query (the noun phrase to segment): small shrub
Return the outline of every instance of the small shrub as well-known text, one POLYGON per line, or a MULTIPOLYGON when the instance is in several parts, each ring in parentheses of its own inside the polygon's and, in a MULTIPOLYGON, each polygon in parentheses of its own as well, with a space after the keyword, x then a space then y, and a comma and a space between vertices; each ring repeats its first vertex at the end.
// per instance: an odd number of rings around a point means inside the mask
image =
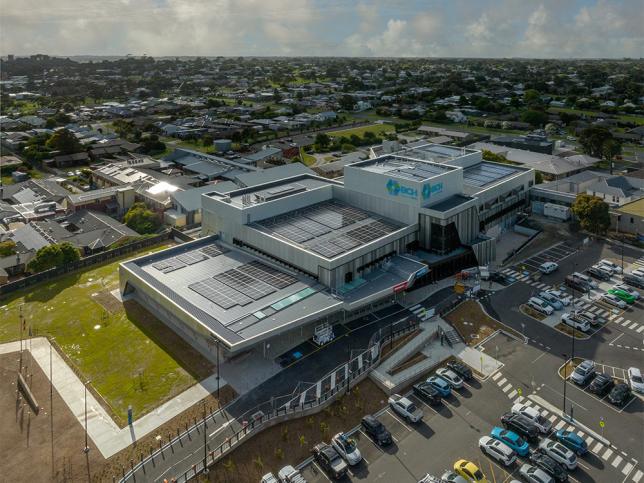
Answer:
POLYGON ((277 458, 281 460, 282 459, 284 458, 284 453, 282 449, 280 448, 276 448, 274 453, 277 458))

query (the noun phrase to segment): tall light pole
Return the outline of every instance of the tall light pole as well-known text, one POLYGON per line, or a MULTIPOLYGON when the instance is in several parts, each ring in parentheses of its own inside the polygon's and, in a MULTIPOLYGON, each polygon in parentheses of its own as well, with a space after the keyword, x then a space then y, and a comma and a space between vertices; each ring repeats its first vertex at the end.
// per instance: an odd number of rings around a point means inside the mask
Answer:
POLYGON ((216 378, 217 382, 217 398, 219 407, 221 407, 220 394, 220 370, 219 345, 219 341, 220 340, 216 339, 216 347, 217 369, 217 374, 216 378))
POLYGON ((566 401, 567 376, 568 371, 567 366, 568 359, 566 354, 563 354, 564 358, 564 372, 563 377, 564 381, 563 396, 563 404, 562 415, 565 415, 566 401))
POLYGON ((85 428, 85 444, 84 453, 88 453, 90 449, 88 445, 88 430, 87 409, 87 385, 92 381, 88 380, 87 380, 84 385, 84 396, 85 428))
POLYGON ((52 353, 52 349, 54 337, 51 337, 49 351, 49 367, 50 389, 50 422, 51 444, 52 473, 52 477, 56 476, 55 475, 55 469, 54 446, 54 430, 53 407, 53 372, 52 353))
POLYGON ((206 404, 204 399, 203 406, 203 416, 204 426, 203 430, 204 436, 204 464, 203 462, 204 469, 203 473, 206 474, 209 472, 207 462, 207 453, 208 455, 207 446, 207 421, 206 404))

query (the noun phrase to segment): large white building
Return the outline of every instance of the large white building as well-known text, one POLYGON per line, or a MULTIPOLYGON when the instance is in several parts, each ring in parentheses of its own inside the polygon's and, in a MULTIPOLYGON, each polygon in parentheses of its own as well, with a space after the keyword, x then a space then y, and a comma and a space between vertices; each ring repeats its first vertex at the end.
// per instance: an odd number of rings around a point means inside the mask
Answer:
POLYGON ((347 165, 343 181, 330 180, 306 173, 229 192, 211 192, 202 194, 202 239, 123 263, 120 269, 122 295, 138 300, 192 344, 210 356, 219 347, 227 356, 260 346, 264 354, 275 356, 312 336, 316 329, 352 319, 383 305, 390 304, 402 293, 453 273, 464 266, 487 263, 495 258, 495 238, 485 235, 492 226, 512 223, 517 212, 523 211, 535 176, 531 169, 483 161, 480 151, 437 145, 426 145, 347 165))

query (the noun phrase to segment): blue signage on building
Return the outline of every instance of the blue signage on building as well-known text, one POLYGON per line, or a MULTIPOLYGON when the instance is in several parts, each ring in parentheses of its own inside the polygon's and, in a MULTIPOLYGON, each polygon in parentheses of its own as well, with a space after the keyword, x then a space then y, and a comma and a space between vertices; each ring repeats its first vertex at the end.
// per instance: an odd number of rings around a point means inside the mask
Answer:
MULTIPOLYGON (((404 185, 393 179, 389 179, 385 186, 390 196, 401 196, 414 199, 418 199, 418 189, 404 185)), ((423 200, 429 199, 432 194, 436 194, 441 192, 443 188, 443 182, 432 185, 428 184, 423 186, 421 194, 423 200)))

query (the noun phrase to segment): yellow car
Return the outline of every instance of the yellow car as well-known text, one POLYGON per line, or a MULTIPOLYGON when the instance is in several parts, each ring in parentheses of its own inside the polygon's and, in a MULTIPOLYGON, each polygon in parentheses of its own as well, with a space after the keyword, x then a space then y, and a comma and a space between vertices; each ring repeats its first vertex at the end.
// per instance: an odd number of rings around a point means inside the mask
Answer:
POLYGON ((469 461, 463 459, 457 461, 454 465, 454 471, 459 475, 466 479, 468 482, 477 483, 489 483, 485 476, 477 466, 473 463, 469 461))

